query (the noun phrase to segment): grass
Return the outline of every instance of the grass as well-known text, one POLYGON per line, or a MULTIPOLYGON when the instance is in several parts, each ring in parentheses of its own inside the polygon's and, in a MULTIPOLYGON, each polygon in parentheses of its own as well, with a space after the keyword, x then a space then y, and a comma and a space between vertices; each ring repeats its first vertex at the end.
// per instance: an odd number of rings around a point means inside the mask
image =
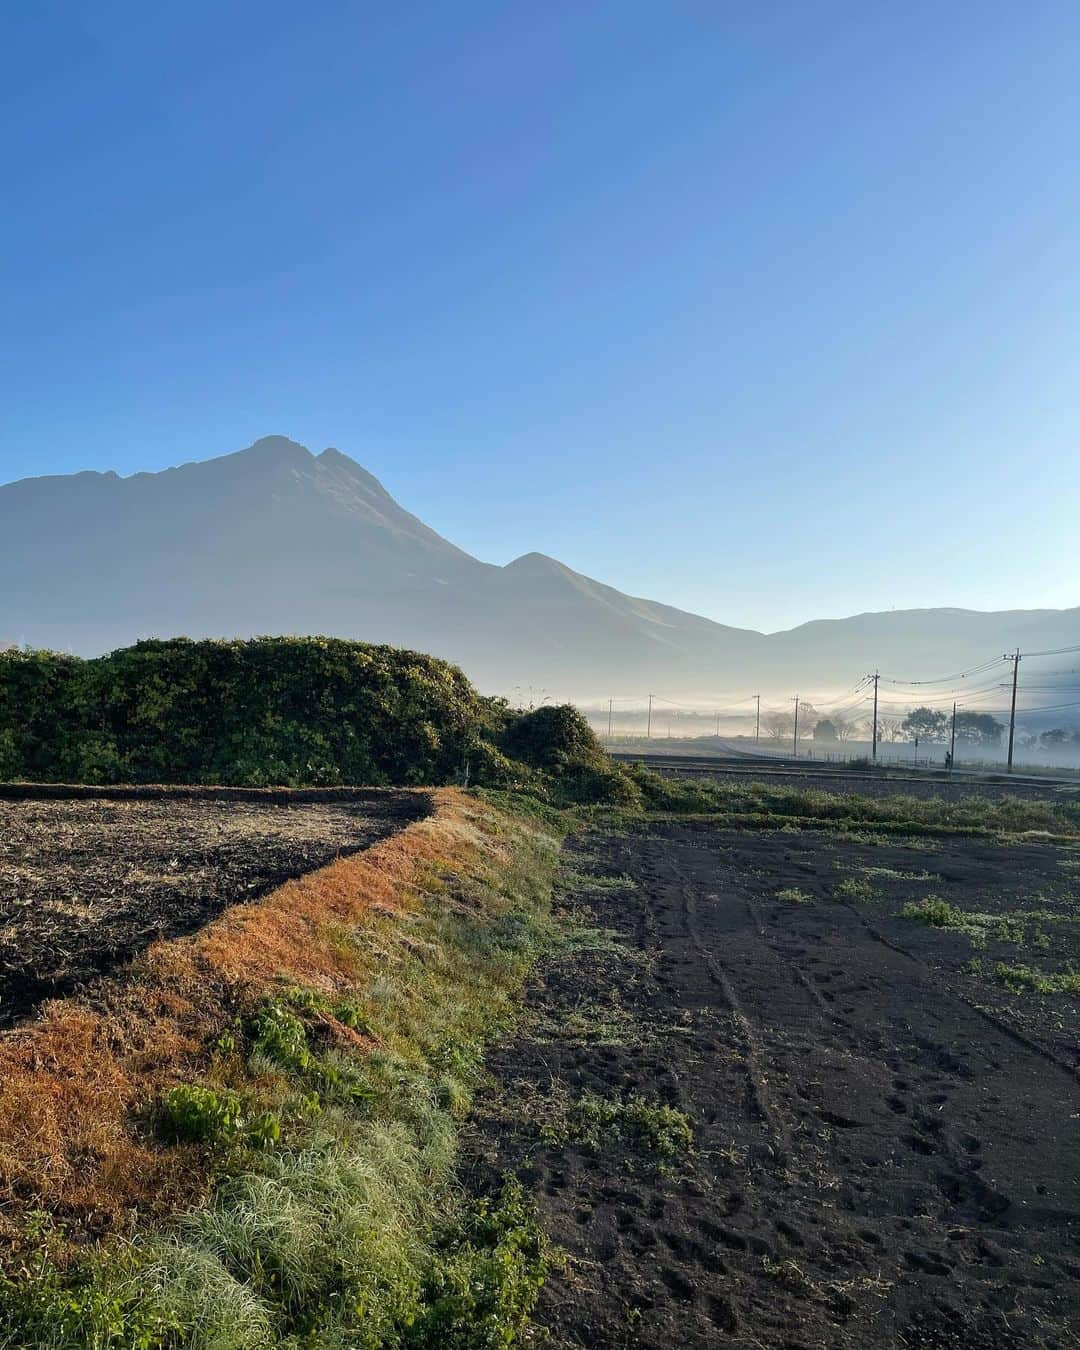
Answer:
POLYGON ((868 902, 878 897, 879 893, 867 878, 846 877, 835 887, 835 894, 842 899, 857 902, 868 902))
POLYGON ((939 875, 926 871, 909 871, 883 866, 864 866, 859 869, 867 878, 874 878, 882 880, 894 880, 906 882, 918 882, 940 880, 939 875))
POLYGON ((908 902, 902 908, 900 916, 909 921, 940 929, 963 929, 969 926, 970 918, 965 912, 938 896, 928 896, 921 900, 908 902))
POLYGON ((787 903, 802 904, 809 903, 812 897, 805 891, 797 887, 787 887, 781 889, 776 892, 775 899, 787 903))
POLYGON ((1072 916, 1058 914, 1044 909, 1018 910, 1002 915, 962 910, 938 896, 929 896, 921 900, 908 902, 901 911, 901 918, 937 929, 958 931, 968 937, 975 948, 985 948, 990 940, 1022 947, 1027 942, 1041 950, 1047 950, 1053 945, 1051 937, 1041 925, 1046 922, 1073 922, 1072 916), (1033 925, 1029 937, 1028 923, 1033 925))
POLYGON ((1014 965, 998 962, 994 971, 997 979, 1007 985, 1012 992, 1032 992, 1044 995, 1066 993, 1080 996, 1080 973, 1070 969, 1060 973, 1045 973, 1025 965, 1014 965))
POLYGON ((778 828, 795 820, 804 825, 845 829, 871 828, 879 832, 917 835, 921 833, 1010 834, 1035 833, 1076 837, 1080 832, 1080 802, 1050 802, 1020 797, 972 798, 958 801, 893 794, 883 797, 754 783, 716 783, 668 777, 635 764, 629 771, 648 811, 669 813, 718 815, 729 818, 731 824, 754 828, 778 828))
MULTIPOLYGON (((471 1350, 512 1344, 521 1336, 547 1269, 549 1254, 531 1206, 513 1182, 480 1201, 466 1199, 454 1179, 458 1126, 481 1072, 484 1046, 511 1026, 530 965, 554 943, 549 907, 559 839, 532 821, 473 806, 452 812, 436 837, 443 856, 421 849, 407 903, 386 890, 377 904, 336 903, 306 936, 293 964, 300 972, 334 972, 304 981, 291 975, 255 997, 236 986, 241 1011, 208 1042, 199 1073, 161 1090, 152 1113, 154 1149, 203 1185, 206 1197, 167 1220, 88 1246, 74 1244, 66 1223, 27 1216, 0 1277, 0 1346, 68 1350, 77 1347, 192 1347, 214 1350, 409 1347, 471 1350)), ((259 971, 266 941, 233 917, 229 932, 200 944, 247 975, 259 971)), ((657 1148, 668 1138, 656 1118, 657 1148)))

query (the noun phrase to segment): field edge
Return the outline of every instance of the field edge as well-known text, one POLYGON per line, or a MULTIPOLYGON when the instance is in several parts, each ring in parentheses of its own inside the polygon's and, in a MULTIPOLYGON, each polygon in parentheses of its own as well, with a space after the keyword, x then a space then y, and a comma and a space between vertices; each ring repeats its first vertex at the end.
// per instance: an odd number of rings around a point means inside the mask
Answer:
POLYGON ((192 937, 147 948, 124 978, 105 981, 90 997, 47 1004, 38 1022, 0 1037, 0 1235, 3 1245, 0 1345, 201 1345, 221 1347, 332 1343, 311 1337, 350 1329, 350 1344, 381 1344, 408 1331, 409 1344, 450 1344, 457 1323, 511 1340, 523 1323, 542 1279, 544 1243, 516 1190, 469 1207, 452 1186, 457 1120, 467 1109, 486 1043, 511 1023, 525 975, 544 944, 560 831, 554 821, 522 817, 455 788, 429 791, 430 813, 368 849, 285 884, 255 903, 233 907, 192 937))

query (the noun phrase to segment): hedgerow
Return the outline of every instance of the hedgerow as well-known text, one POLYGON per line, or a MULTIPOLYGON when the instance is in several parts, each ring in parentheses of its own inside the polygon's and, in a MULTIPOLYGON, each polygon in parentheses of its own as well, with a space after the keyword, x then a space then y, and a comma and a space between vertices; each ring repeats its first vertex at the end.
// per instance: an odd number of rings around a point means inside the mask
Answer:
POLYGON ((457 667, 418 652, 339 639, 278 637, 241 641, 148 640, 91 661, 46 651, 0 651, 0 779, 99 784, 186 783, 238 786, 435 785, 454 783, 523 791, 557 802, 598 801, 631 804, 638 796, 624 773, 609 762, 585 720, 569 705, 515 712, 503 700, 481 696, 457 667))

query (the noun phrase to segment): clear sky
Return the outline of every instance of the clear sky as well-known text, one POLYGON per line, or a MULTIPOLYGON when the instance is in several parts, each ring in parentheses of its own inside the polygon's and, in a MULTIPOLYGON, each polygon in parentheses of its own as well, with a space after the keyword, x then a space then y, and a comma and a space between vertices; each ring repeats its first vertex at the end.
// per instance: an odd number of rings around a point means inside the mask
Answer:
POLYGON ((271 432, 353 453, 408 507, 463 547, 495 563, 536 548, 623 589, 766 630, 867 609, 947 604, 989 608, 1080 605, 1080 13, 1075 1, 729 3, 724 0, 437 0, 144 4, 37 0, 5 7, 0 69, 3 194, 0 216, 0 480, 93 467, 130 472, 228 452, 271 432))

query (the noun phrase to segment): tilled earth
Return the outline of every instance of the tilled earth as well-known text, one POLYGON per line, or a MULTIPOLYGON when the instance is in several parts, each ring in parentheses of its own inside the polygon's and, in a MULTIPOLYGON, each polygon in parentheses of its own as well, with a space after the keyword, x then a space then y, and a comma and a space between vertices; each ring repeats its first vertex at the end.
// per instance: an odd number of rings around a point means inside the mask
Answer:
POLYGON ((1080 855, 1074 850, 966 838, 864 841, 793 831, 753 834, 697 823, 655 824, 639 834, 585 837, 570 852, 565 905, 617 935, 615 946, 580 944, 545 971, 522 1034, 491 1061, 495 1084, 481 1104, 475 1163, 477 1185, 514 1169, 536 1195, 545 1224, 569 1259, 543 1290, 540 1313, 556 1344, 587 1346, 740 1346, 799 1350, 913 1347, 994 1350, 1080 1346, 1080 1086, 1074 1073, 1080 998, 1009 991, 992 973, 998 959, 1059 971, 1080 954, 1080 855), (626 1103, 637 1097, 685 1111, 694 1131, 694 1146, 667 1160, 620 1137, 569 1143, 557 1124, 568 1100, 583 1093, 626 1103), (900 918, 902 904, 930 893, 973 913, 1039 913, 984 943, 900 918), (873 894, 849 900, 836 889, 847 877, 869 883, 873 894))
POLYGON ((43 999, 67 993, 127 961, 155 939, 191 933, 233 903, 251 900, 289 879, 365 848, 427 810, 424 794, 383 791, 358 792, 343 800, 282 802, 282 794, 166 793, 156 798, 145 791, 129 798, 118 796, 0 800, 0 1025, 10 1025, 33 1012, 43 999))

